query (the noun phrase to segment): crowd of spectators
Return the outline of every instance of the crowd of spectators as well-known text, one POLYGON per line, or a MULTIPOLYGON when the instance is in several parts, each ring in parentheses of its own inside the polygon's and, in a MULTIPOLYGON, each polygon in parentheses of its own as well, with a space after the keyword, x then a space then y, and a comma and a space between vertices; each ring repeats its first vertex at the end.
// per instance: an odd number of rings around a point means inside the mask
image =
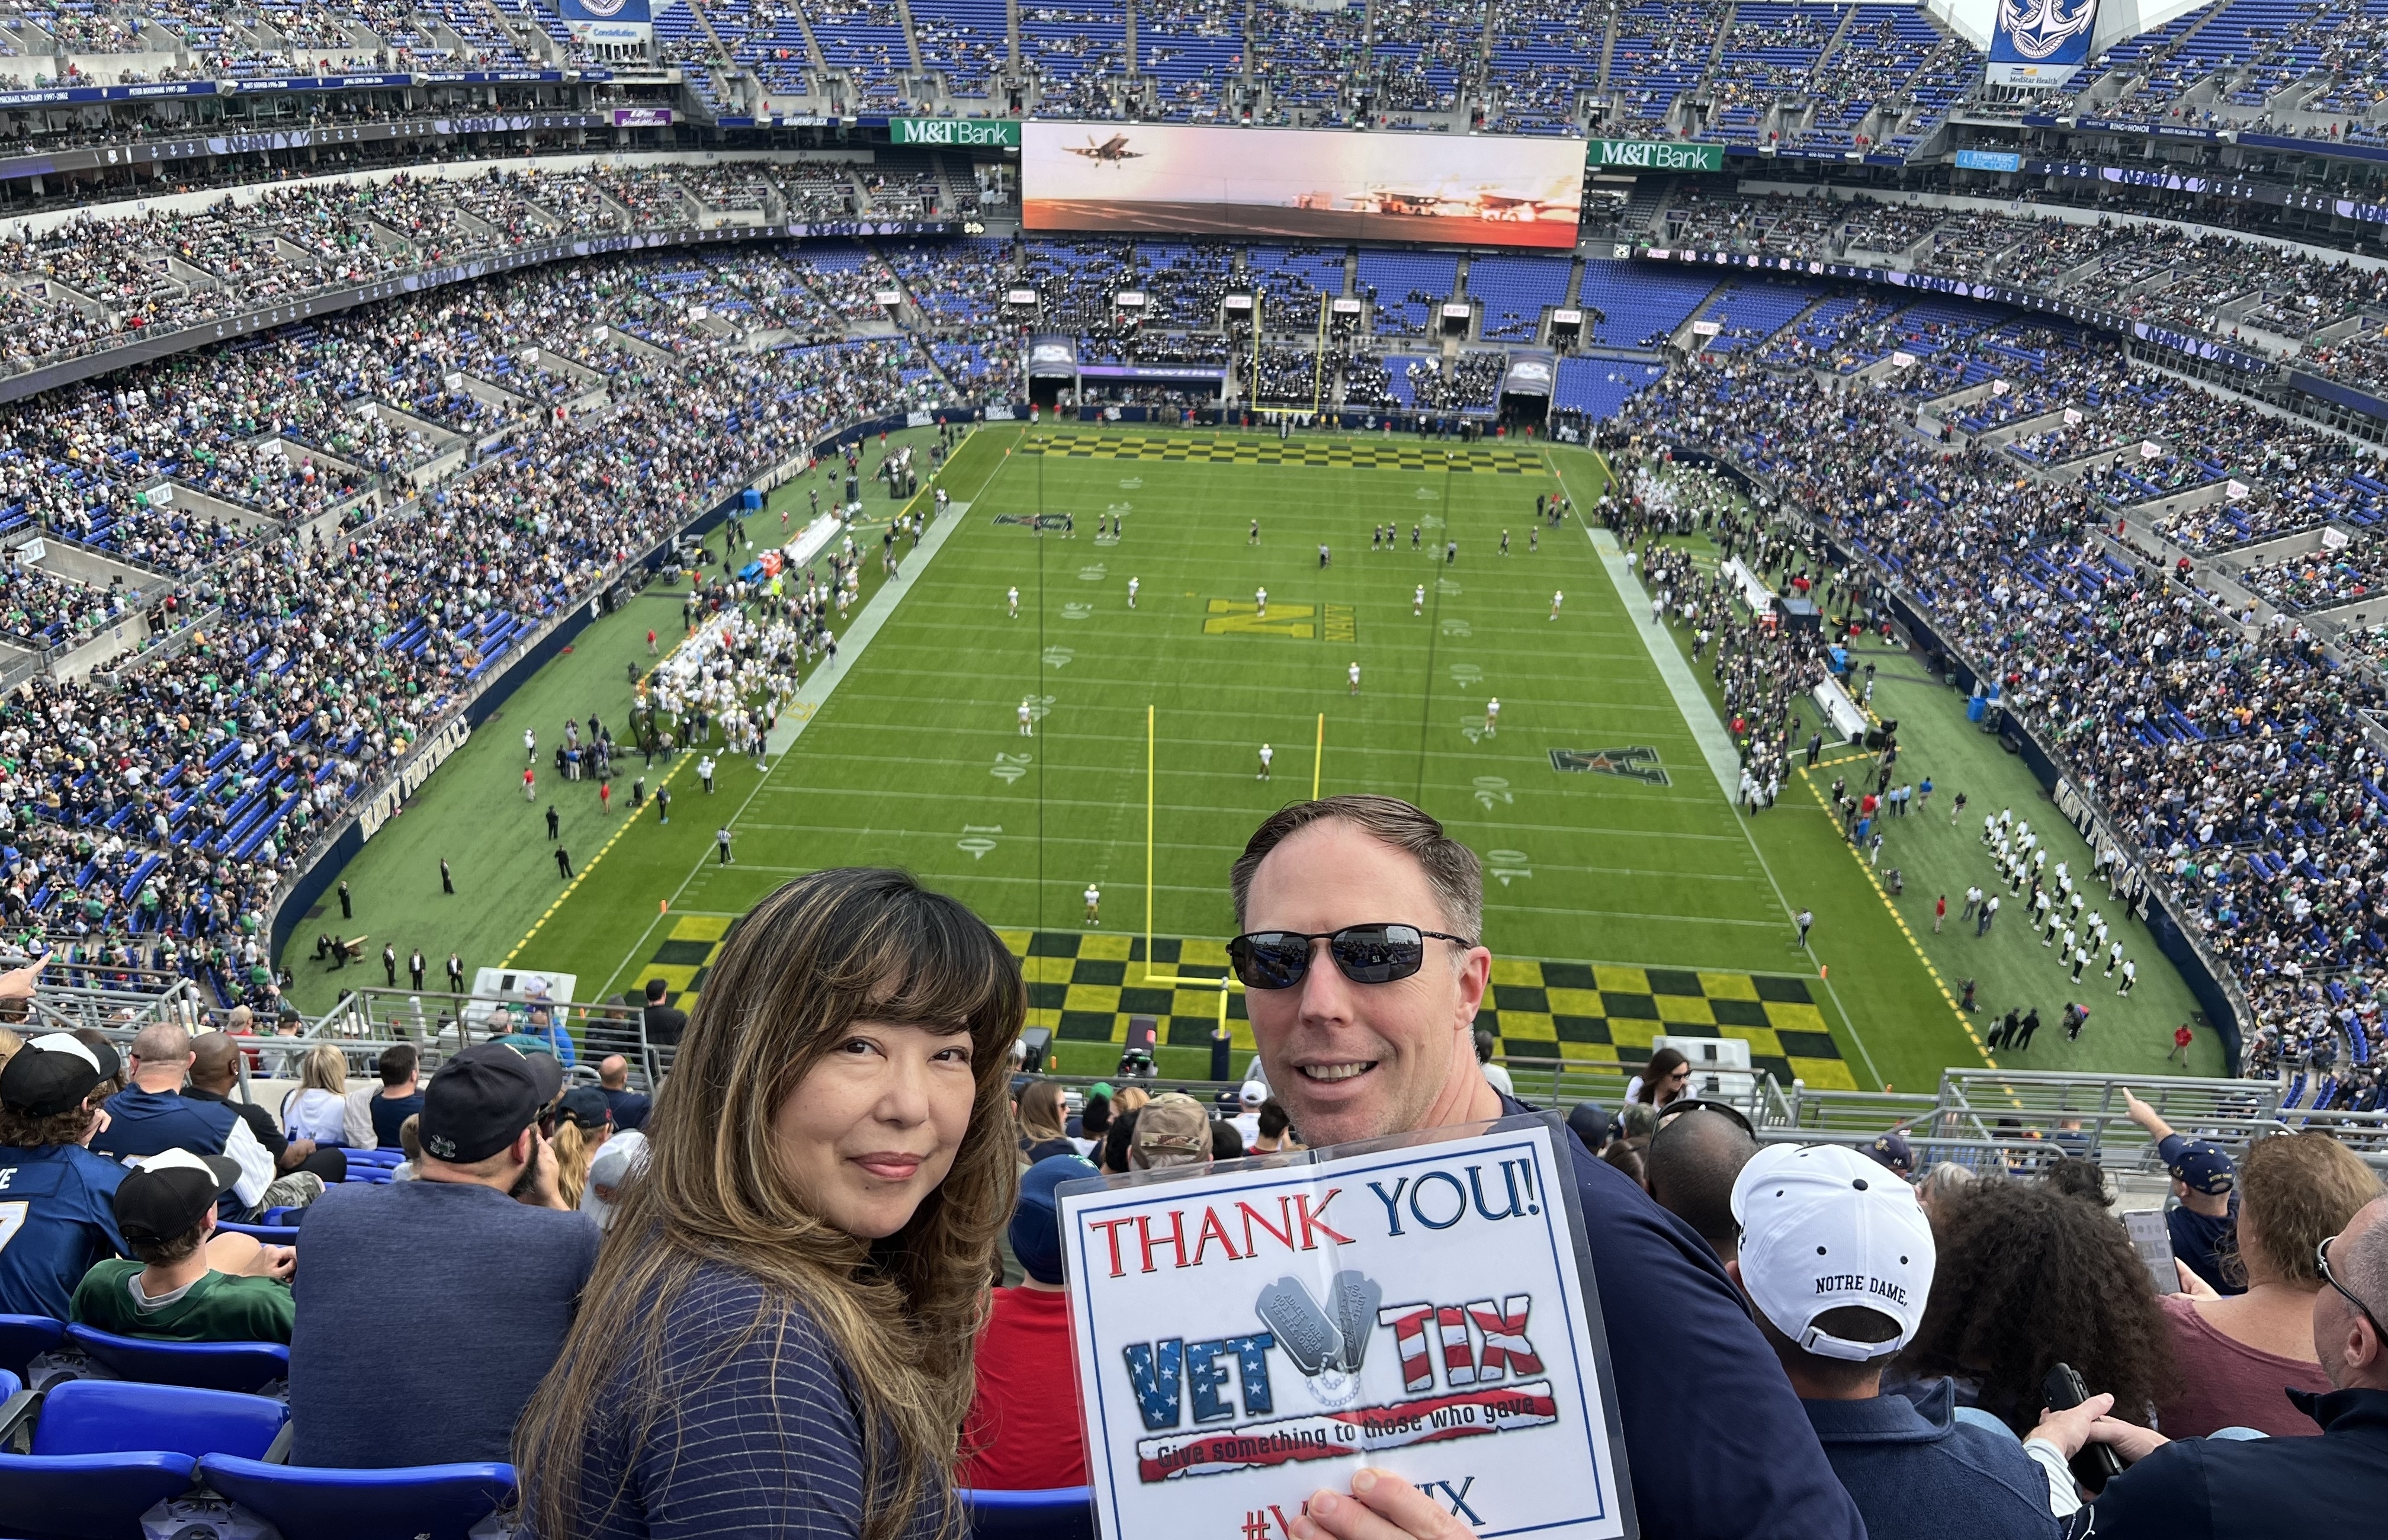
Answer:
POLYGON ((2366 1070, 2388 1046, 2380 1020, 2388 998, 2388 806, 2369 790, 2376 779, 2365 713, 2382 703, 2379 688, 2332 662, 2293 617, 2231 614, 2191 587, 2118 555, 2096 536, 2111 515, 2088 487, 2060 478, 2019 477, 2004 451, 1955 448, 1912 433, 1909 411, 1896 392, 1835 389, 1811 376, 1752 378, 1749 366, 1698 360, 1632 400, 1615 431, 1719 446, 1767 477, 1877 581, 1895 583, 2057 757, 2159 880, 2174 912, 2251 998, 2250 1073, 2311 1061, 2341 1069, 2321 1101, 2369 1101, 2381 1094, 2366 1070), (1852 462, 1874 467, 1861 487, 1843 474, 1852 462))
MULTIPOLYGON (((822 0, 805 14, 720 6, 703 29, 684 25, 658 37, 660 57, 690 67, 692 85, 708 103, 742 66, 775 95, 825 95, 851 108, 930 111, 999 100, 1012 85, 1033 84, 1024 110, 1046 117, 1347 125, 1367 115, 1378 127, 1450 130, 1455 119, 1523 134, 1581 134, 1586 109, 1622 117, 1613 129, 1848 151, 1912 149, 1962 99, 1988 115, 2016 115, 2028 104, 1980 91, 1980 51, 1909 7, 1876 4, 1853 6, 1848 27, 1831 8, 1794 3, 1734 7, 1718 0, 1611 1, 1585 15, 1535 0, 1416 7, 1391 0, 1322 9, 1271 1, 1150 0, 1135 9, 1139 59, 1126 58, 1127 7, 1111 2, 1028 9, 1016 21, 965 0, 900 10, 895 4, 822 0), (1015 50, 1025 80, 1009 78, 1015 50)), ((614 64, 607 48, 577 41, 550 9, 512 0, 488 9, 451 5, 422 14, 375 0, 346 6, 151 7, 148 13, 54 10, 19 22, 57 26, 54 45, 79 53, 60 76, 32 71, 34 87, 363 70, 433 70, 547 63, 614 64), (157 64, 177 49, 189 62, 157 64)), ((2352 6, 2313 6, 2265 35, 2243 60, 2167 25, 2111 52, 2076 87, 2093 85, 2106 69, 2150 71, 2130 93, 2100 105, 2201 123, 2377 144, 2388 89, 2364 62, 2380 19, 2352 6), (2295 79, 2319 79, 2323 88, 2279 122, 2267 104, 2295 79), (2182 95, 2218 65, 2232 85, 2212 107, 2181 106, 2182 95)))
MULTIPOLYGON (((1238 1086, 1227 1035, 1214 1038, 1215 1100, 1098 1082, 1080 1092, 1023 1071, 1026 986, 1002 938, 959 904, 891 871, 818 871, 771 894, 730 934, 692 1020, 645 990, 667 1069, 649 1097, 617 1056, 576 1085, 554 1042, 500 1020, 431 1068, 403 1041, 366 1062, 298 1036, 276 1049, 279 1116, 239 1083, 265 1061, 246 1016, 202 1034, 156 1019, 121 1045, 95 1033, 0 1034, 0 1171, 23 1202, 0 1264, 0 1309, 171 1343, 286 1343, 292 1465, 371 1470, 512 1459, 526 1526, 582 1534, 598 1505, 629 1504, 687 1534, 928 1526, 955 1493, 1080 1489, 1124 1451, 1091 1445, 1077 1381, 1059 1187, 1480 1123, 1529 1112, 1469 1019, 1493 960, 1475 943, 1481 873, 1435 821, 1393 798, 1352 796, 1285 808, 1256 830, 1233 881, 1238 924, 1266 929, 1299 912, 1357 924, 1354 893, 1446 927, 1462 962, 1367 998, 1367 1033, 1409 1050, 1352 1090, 1323 1093, 1306 1067, 1349 1024, 1320 1025, 1276 964, 1242 956, 1257 1051, 1238 1086), (507 1307, 463 1315, 397 1359, 353 1316, 382 1291, 430 1298, 468 1275, 507 1307), (855 1160, 848 1151, 903 1126, 928 1154, 855 1160), (295 1227, 263 1238, 226 1228, 267 1211, 295 1227)), ((2388 1402, 2388 1347, 2371 1303, 2388 1291, 2388 1198, 2365 1161, 2324 1128, 2182 1129, 2127 1088, 2105 1149, 2147 1149, 2167 1184, 2144 1248, 2079 1117, 2002 1121, 1995 1139, 1905 1126, 1812 1144, 1695 1091, 1682 1054, 1659 1049, 1615 1101, 1575 1099, 1552 1136, 1603 1289, 1594 1331, 1638 1516, 1656 1532, 1989 1540, 2356 1533, 2388 1491, 2373 1444, 2388 1402)), ((1382 1535, 1462 1540, 1476 1529, 1383 1472, 1350 1483, 1382 1535)), ((90 1366, 71 1351, 27 1366, 53 1394, 90 1366)), ((0 975, 0 1005, 19 1021, 40 965, 0 975)), ((1329 1519, 1353 1502, 1334 1477, 1311 1511, 1329 1519)))
POLYGON ((1437 414, 1491 410, 1507 366, 1507 354, 1472 350, 1461 353, 1447 364, 1442 359, 1431 356, 1410 363, 1406 367, 1415 403, 1437 414))
POLYGON ((2128 319, 2246 343, 2250 328, 2280 337, 2297 365, 2364 387, 2377 387, 2388 366, 2388 269, 2359 264, 2343 257, 2214 229, 2152 222, 2071 222, 2053 216, 1888 203, 1863 197, 1839 200, 1782 193, 1749 195, 1695 186, 1675 190, 1647 239, 1653 246, 1759 252, 1835 261, 1858 253, 1901 258, 1918 271, 2004 283, 2100 307, 2128 319))
POLYGON ((19 561, 6 574, 6 634, 24 646, 64 646, 136 617, 176 645, 126 671, 115 693, 44 683, 0 707, 0 738, 15 744, 0 795, 13 850, 1 899, 13 920, 96 945, 129 942, 144 963, 201 977, 222 1000, 273 1005, 279 985, 257 951, 258 926, 276 890, 349 804, 442 720, 507 650, 730 488, 837 424, 1006 388, 1002 377, 942 382, 912 337, 845 340, 817 286, 848 277, 832 256, 743 249, 690 258, 573 264, 452 289, 172 360, 44 395, 13 420, 0 447, 0 490, 52 534, 154 568, 137 587, 75 583, 19 561), (502 433, 500 447, 413 497, 414 469, 463 428, 502 433), (731 347, 706 312, 790 337, 757 352, 731 347), (173 490, 189 487, 243 510, 242 518, 184 511, 173 490), (451 384, 469 366, 503 383, 478 397, 451 384), (602 410, 557 411, 595 385, 610 399, 602 410), (447 430, 429 441, 373 401, 447 430), (652 350, 628 351, 607 337, 633 333, 652 350))
MULTIPOLYGON (((136 330, 189 326, 269 302, 545 238, 693 223, 705 212, 744 212, 799 222, 855 217, 863 196, 846 162, 757 162, 695 167, 610 169, 559 173, 492 170, 466 178, 400 176, 269 188, 244 201, 230 197, 200 210, 174 213, 83 214, 37 229, 22 224, 0 241, 0 257, 17 286, 0 293, 0 309, 21 323, 7 328, 6 357, 19 369, 114 344, 136 330)), ((933 185, 882 180, 871 194, 882 213, 934 217, 941 196, 933 185)))

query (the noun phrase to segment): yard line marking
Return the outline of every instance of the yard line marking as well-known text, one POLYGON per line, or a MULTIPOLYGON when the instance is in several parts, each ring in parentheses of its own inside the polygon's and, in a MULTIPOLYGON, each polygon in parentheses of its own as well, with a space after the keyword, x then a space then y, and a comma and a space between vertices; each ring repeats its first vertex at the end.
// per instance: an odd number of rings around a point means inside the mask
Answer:
MULTIPOLYGON (((956 501, 944 517, 932 516, 919 547, 895 578, 883 581, 854 623, 842 645, 857 658, 900 599, 954 528, 963 523, 970 503, 956 501)), ((795 714, 792 723, 784 713, 781 724, 766 740, 766 752, 775 765, 787 741, 792 743, 846 671, 842 668, 817 670, 813 678, 802 683, 794 700, 807 707, 795 714), (835 675, 823 683, 823 673, 835 675)), ((638 818, 626 810, 625 821, 610 835, 596 856, 578 870, 564 890, 507 954, 501 967, 511 965, 638 818)), ((690 745, 657 785, 658 792, 668 786, 682 767, 705 752, 701 745, 690 745)), ((734 828, 740 815, 768 781, 769 771, 766 770, 728 821, 734 828)), ((930 489, 913 499, 914 503, 932 495, 937 478, 933 476, 930 489)), ((690 879, 684 879, 671 897, 674 902, 685 892, 690 879)), ((705 867, 705 854, 699 855, 695 870, 705 867)))
MULTIPOLYGON (((1969 1019, 1881 883, 1873 863, 1853 845, 1847 845, 1849 853, 1942 996, 1959 1025, 1982 1056, 1984 1063, 1994 1070, 1999 1067, 1969 1019)), ((1839 821, 1813 774, 1802 767, 1797 772, 1819 808, 1830 821, 1839 821)))
POLYGON ((1729 808, 1736 801, 1742 762, 1732 740, 1699 690, 1663 622, 1648 618, 1646 595, 1625 561, 1623 552, 1612 532, 1585 527, 1619 598, 1633 619, 1650 659, 1712 773, 1729 808))
MULTIPOLYGON (((1696 682, 1665 624, 1648 619, 1647 596, 1625 564, 1622 551, 1612 531, 1596 528, 1581 512, 1578 515, 1620 598, 1639 630, 1650 654, 1694 736, 1703 744, 1732 817, 1772 889, 1785 923, 1796 913, 1737 803, 1740 757, 1696 682)), ((1828 974, 1819 965, 1817 976, 1877 1088, 1883 1079, 1828 974)), ((1564 488, 1565 475, 1555 471, 1564 488)), ((1607 472, 1612 485, 1616 480, 1613 471, 1607 472)))

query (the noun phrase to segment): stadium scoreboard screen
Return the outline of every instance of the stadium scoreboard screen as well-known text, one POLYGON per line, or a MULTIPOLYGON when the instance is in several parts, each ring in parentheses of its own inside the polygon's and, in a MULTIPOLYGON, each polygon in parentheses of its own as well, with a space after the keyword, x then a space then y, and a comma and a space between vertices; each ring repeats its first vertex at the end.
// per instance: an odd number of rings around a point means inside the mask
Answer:
POLYGON ((1023 125, 1023 213, 1024 229, 1456 243, 1570 249, 1576 241, 1585 172, 1582 144, 1569 140, 1457 138, 1417 134, 1031 121, 1023 125))

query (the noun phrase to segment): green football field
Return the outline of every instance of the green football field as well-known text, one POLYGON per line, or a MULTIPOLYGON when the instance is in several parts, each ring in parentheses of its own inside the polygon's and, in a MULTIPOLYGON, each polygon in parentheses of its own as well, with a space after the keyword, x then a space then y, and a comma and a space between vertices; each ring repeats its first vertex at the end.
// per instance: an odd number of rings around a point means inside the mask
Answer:
MULTIPOLYGON (((1963 831, 1897 830, 1910 880, 1904 899, 1884 897, 1805 786, 1786 787, 1782 809, 1745 821, 1718 785, 1706 668, 1660 668, 1683 644, 1637 617, 1581 521, 1534 531, 1537 494, 1596 502, 1607 468, 1587 452, 1509 443, 1454 447, 1409 439, 990 426, 975 431, 941 478, 958 505, 889 583, 866 561, 865 604, 777 734, 768 770, 725 759, 707 796, 689 756, 622 771, 609 812, 590 782, 521 796, 522 728, 552 745, 566 714, 623 723, 649 627, 676 639, 682 590, 661 585, 593 627, 513 697, 351 865, 352 922, 328 899, 296 929, 288 956, 301 1003, 319 1010, 382 969, 328 971, 311 957, 321 928, 426 952, 437 989, 443 958, 573 974, 584 1000, 661 979, 692 996, 730 921, 781 882, 825 865, 897 864, 972 904, 1026 958, 1035 1023, 1057 1028, 1066 1070, 1110 1071, 1133 1015, 1161 1019, 1165 1073, 1202 1074, 1231 923, 1226 871, 1260 819, 1311 792, 1380 792, 1417 800, 1484 857, 1494 986, 1484 1021, 1514 1064, 1633 1065, 1658 1034, 1745 1038, 1757 1064, 1818 1086, 1927 1088, 1942 1065, 1985 1063, 1942 986, 1978 974, 1992 1010, 2043 986, 2019 927, 1967 951, 1916 929, 1917 889, 1969 870, 1963 831), (670 787, 672 821, 629 813, 629 781, 670 787), (553 799, 577 874, 561 876, 541 818, 553 799), (1812 953, 1796 946, 1788 914, 1806 904, 1820 915, 1812 953), (456 868, 459 895, 440 894, 439 857, 456 868), (718 828, 731 831, 732 863, 717 859, 718 828), (1100 889, 1099 923, 1086 922, 1087 886, 1100 889), (1397 530, 1391 549, 1370 549, 1378 524, 1397 530)), ((2140 987, 2074 1046, 2049 1025, 2025 1063, 2156 1068, 2187 991, 2145 947, 2140 987)), ((1955 728, 1909 732, 1999 795, 2039 799, 2026 773, 1962 727, 1962 703, 1920 681, 1884 681, 1912 717, 1953 719, 1955 728)), ((807 482, 781 489, 754 532, 805 519, 807 482)), ((898 510, 874 497, 858 540, 898 510)), ((1236 1039, 1248 1046, 1240 997, 1227 1002, 1236 1039)))

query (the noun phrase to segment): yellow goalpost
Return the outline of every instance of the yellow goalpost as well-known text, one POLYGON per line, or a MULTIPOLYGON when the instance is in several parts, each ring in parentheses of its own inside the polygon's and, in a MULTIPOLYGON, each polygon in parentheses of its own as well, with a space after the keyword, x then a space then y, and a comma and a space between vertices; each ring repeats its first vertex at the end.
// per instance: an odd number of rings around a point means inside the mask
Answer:
MULTIPOLYGON (((1229 995, 1244 991, 1244 986, 1230 971, 1219 978, 1157 973, 1154 946, 1156 878, 1155 844, 1157 770, 1156 707, 1149 702, 1147 712, 1147 784, 1145 846, 1146 862, 1144 946, 1147 973, 1142 981, 1143 986, 1215 990, 1218 994, 1217 1016, 1221 1028, 1226 1027, 1229 995)), ((1314 749, 1314 771, 1311 794, 1313 801, 1319 796, 1323 767, 1324 713, 1317 716, 1314 749)))

